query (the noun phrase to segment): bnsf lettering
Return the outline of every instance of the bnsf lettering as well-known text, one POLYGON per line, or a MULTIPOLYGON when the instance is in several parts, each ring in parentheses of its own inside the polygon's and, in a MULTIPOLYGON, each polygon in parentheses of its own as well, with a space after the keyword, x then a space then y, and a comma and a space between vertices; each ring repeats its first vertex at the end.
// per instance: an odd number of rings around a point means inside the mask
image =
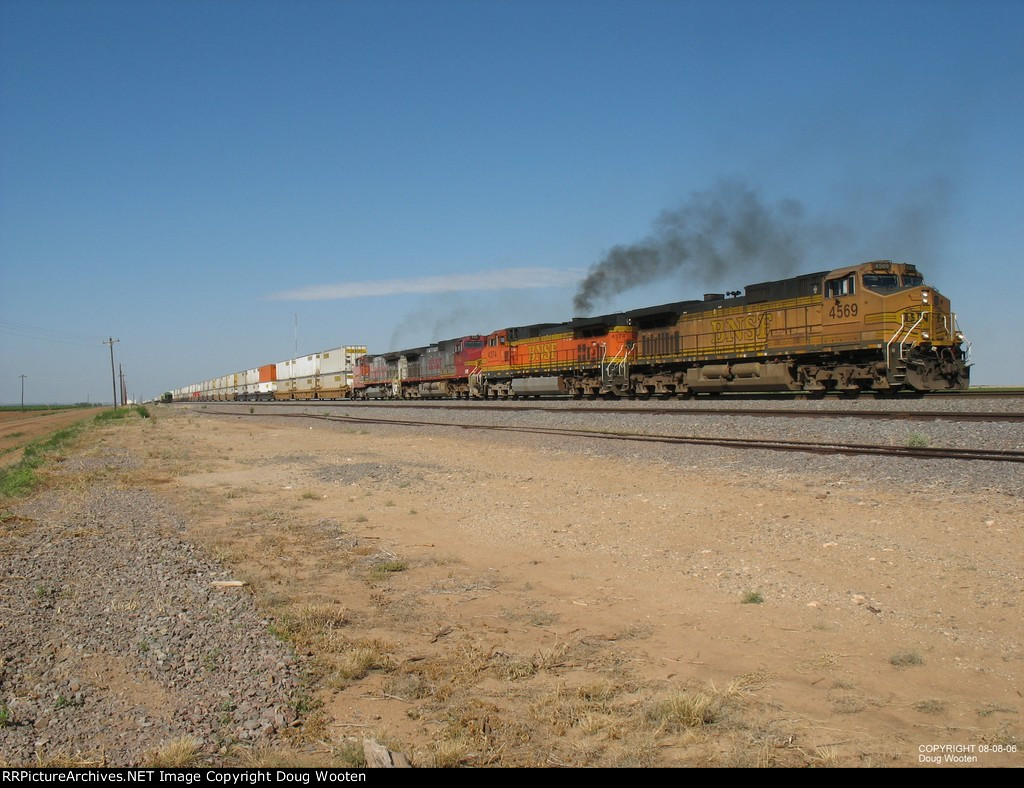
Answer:
POLYGON ((766 339, 768 327, 771 320, 771 314, 762 315, 750 315, 720 319, 712 319, 710 323, 714 336, 713 340, 714 344, 725 343, 748 343, 766 339))
POLYGON ((554 360, 557 352, 557 342, 551 342, 549 343, 541 343, 530 346, 528 354, 528 364, 536 364, 549 363, 554 360))

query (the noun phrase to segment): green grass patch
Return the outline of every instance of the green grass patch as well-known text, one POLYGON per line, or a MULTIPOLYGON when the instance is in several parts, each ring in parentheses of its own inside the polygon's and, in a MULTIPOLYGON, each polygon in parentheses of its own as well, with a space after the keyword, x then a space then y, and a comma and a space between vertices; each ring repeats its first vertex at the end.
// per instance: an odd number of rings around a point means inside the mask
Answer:
POLYGON ((144 409, 139 406, 101 412, 91 420, 84 420, 56 432, 44 439, 32 442, 25 446, 21 460, 6 468, 0 469, 0 499, 22 497, 28 495, 36 486, 38 482, 37 470, 45 463, 48 457, 61 451, 71 445, 90 424, 103 424, 116 420, 121 420, 136 412, 141 416, 144 409))
POLYGON ((907 441, 907 448, 929 448, 929 442, 926 436, 922 433, 916 431, 909 433, 907 441))
POLYGON ((392 574, 402 572, 408 570, 408 564, 404 561, 394 560, 375 563, 370 570, 370 574, 371 578, 379 580, 387 577, 392 574))

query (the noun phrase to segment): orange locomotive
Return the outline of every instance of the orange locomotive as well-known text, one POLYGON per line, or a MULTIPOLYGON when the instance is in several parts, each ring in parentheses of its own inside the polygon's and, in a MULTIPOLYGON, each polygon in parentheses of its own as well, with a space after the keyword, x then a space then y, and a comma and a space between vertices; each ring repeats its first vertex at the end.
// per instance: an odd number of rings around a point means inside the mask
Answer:
POLYGON ((578 319, 560 324, 541 324, 495 331, 487 337, 478 372, 471 380, 471 393, 478 397, 536 396, 554 394, 569 394, 577 397, 602 395, 617 396, 631 393, 627 376, 628 360, 635 346, 636 331, 624 313, 578 319))

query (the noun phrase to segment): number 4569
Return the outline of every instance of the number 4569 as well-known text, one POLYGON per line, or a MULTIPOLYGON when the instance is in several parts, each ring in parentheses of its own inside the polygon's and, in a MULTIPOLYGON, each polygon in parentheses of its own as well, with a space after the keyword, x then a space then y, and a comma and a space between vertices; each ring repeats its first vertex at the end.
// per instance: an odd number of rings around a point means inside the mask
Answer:
POLYGON ((858 305, 854 302, 853 304, 833 305, 829 312, 829 316, 834 319, 855 317, 858 313, 858 305))

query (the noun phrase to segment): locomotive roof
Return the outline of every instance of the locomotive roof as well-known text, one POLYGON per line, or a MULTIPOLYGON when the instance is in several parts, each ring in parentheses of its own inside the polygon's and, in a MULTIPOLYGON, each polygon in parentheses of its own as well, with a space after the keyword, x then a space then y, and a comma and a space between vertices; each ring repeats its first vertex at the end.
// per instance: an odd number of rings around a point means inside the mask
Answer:
POLYGON ((658 317, 713 310, 726 306, 731 307, 777 300, 782 300, 821 293, 821 284, 830 271, 823 271, 786 279, 770 281, 747 285, 743 295, 734 297, 710 296, 704 300, 697 299, 675 302, 632 310, 626 313, 633 323, 656 323, 658 317))
POLYGON ((484 336, 477 334, 472 334, 439 341, 430 345, 415 348, 391 351, 388 351, 384 353, 368 354, 364 357, 372 358, 377 357, 383 357, 387 360, 393 361, 402 356, 414 359, 424 354, 432 352, 444 352, 456 343, 464 341, 484 341, 484 336))
POLYGON ((579 317, 559 323, 541 323, 524 326, 509 327, 501 330, 507 331, 511 340, 555 335, 571 332, 586 335, 588 330, 595 330, 599 332, 606 328, 618 325, 628 325, 627 313, 617 312, 603 315, 579 317))

